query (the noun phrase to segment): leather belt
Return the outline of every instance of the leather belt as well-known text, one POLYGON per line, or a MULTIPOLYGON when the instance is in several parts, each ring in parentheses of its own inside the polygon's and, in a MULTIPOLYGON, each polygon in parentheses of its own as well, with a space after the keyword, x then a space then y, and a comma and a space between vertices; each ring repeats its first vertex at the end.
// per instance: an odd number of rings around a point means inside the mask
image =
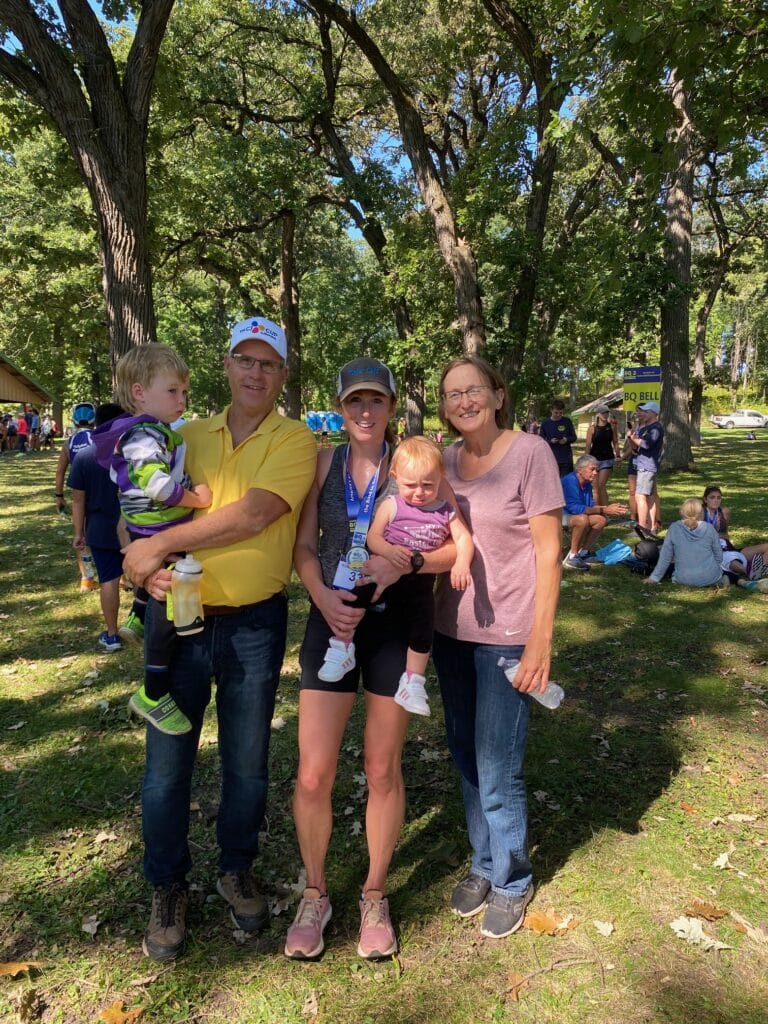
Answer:
POLYGON ((254 606, 253 605, 237 606, 225 606, 227 605, 218 606, 204 605, 203 608, 205 617, 212 616, 232 615, 240 613, 254 606))

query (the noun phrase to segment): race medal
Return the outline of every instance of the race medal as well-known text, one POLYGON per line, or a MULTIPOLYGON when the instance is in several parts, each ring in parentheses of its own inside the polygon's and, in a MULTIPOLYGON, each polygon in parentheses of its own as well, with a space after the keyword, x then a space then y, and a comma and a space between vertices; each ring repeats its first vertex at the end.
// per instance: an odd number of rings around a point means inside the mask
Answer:
POLYGON ((369 558, 369 554, 366 548, 362 546, 353 546, 347 554, 346 561, 350 568, 360 570, 369 558))

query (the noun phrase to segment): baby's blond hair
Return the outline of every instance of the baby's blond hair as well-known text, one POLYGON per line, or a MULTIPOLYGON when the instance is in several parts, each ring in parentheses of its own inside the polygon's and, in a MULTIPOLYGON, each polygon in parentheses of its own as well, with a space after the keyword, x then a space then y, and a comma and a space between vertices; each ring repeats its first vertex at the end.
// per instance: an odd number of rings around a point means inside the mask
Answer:
POLYGON ((437 444, 430 439, 422 435, 416 435, 404 439, 397 447, 392 457, 390 468, 391 475, 396 477, 406 465, 420 471, 435 469, 442 475, 443 471, 443 460, 441 450, 437 444))
POLYGON ((120 357, 116 367, 115 400, 124 409, 131 412, 137 411, 132 392, 133 385, 138 383, 144 387, 149 387, 161 371, 176 375, 181 382, 189 379, 189 369, 179 354, 165 344, 151 343, 134 347, 120 357))

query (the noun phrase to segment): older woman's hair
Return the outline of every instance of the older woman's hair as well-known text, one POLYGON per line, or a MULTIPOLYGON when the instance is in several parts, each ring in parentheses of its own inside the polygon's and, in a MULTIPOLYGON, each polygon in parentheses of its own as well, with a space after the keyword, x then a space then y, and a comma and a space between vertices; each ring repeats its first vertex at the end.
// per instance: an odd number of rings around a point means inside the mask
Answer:
POLYGON ((576 462, 575 467, 575 471, 577 471, 591 465, 598 465, 598 459, 593 456, 588 454, 583 454, 576 462))
POLYGON ((685 500, 680 507, 679 513, 684 525, 689 529, 693 530, 702 519, 703 511, 701 499, 696 497, 685 500))
POLYGON ((444 382, 446 377, 452 370, 461 366, 470 366, 476 369, 494 391, 502 391, 503 397, 500 408, 495 411, 495 423, 501 429, 505 429, 508 425, 508 398, 505 384, 499 372, 480 356, 470 354, 453 359, 443 370, 439 384, 439 399, 438 414, 441 421, 451 434, 458 436, 459 432, 455 429, 446 415, 445 404, 444 382))

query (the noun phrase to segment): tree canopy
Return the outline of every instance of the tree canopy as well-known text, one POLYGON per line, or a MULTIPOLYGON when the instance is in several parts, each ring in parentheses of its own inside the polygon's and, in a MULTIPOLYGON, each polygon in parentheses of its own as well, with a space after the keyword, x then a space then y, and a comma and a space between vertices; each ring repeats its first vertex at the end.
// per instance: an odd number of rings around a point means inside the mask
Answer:
POLYGON ((639 12, 615 1, 579 5, 488 0, 375 0, 346 7, 331 0, 192 0, 174 9, 172 0, 90 5, 81 0, 63 0, 57 8, 22 0, 0 0, 0 279, 0 343, 42 381, 65 380, 69 397, 109 394, 111 363, 128 346, 157 338, 177 346, 194 367, 193 399, 202 411, 224 401, 218 363, 231 323, 255 311, 284 321, 289 338, 289 412, 328 403, 337 364, 366 350, 390 361, 398 374, 412 430, 433 407, 440 364, 460 351, 480 351, 503 369, 518 416, 560 394, 585 400, 614 385, 622 366, 661 361, 671 467, 687 465, 698 430, 704 384, 766 390, 765 279, 767 13, 747 0, 652 2, 639 12))

